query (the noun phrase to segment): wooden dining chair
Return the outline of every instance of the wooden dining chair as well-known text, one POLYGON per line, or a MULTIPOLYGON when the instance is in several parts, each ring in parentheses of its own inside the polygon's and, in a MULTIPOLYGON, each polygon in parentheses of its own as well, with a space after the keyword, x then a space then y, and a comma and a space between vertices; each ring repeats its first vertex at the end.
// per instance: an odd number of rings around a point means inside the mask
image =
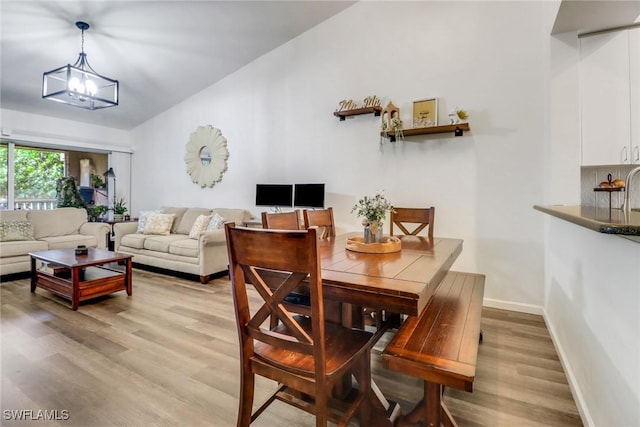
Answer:
POLYGON ((320 231, 319 239, 334 238, 336 233, 332 206, 326 209, 314 210, 303 209, 304 227, 306 229, 312 226, 317 226, 320 231))
POLYGON ((300 210, 295 210, 290 212, 285 212, 271 213, 263 212, 261 213, 262 219, 262 225, 264 229, 300 230, 300 210))
POLYGON ((315 228, 297 231, 238 228, 229 223, 225 227, 230 265, 229 269, 240 344, 241 370, 241 386, 237 426, 248 426, 276 399, 316 415, 316 426, 326 426, 328 419, 345 427, 358 412, 361 425, 369 425, 371 383, 370 364, 371 334, 365 331, 347 328, 324 320, 323 293, 317 237, 315 228), (253 412, 255 375, 263 376, 279 383, 278 390, 253 412), (358 393, 353 400, 343 401, 332 397, 332 387, 346 375, 353 375, 358 383, 358 393), (310 289, 311 305, 305 313, 297 312, 298 307, 287 303, 283 298, 304 281, 310 289), (267 327, 269 316, 275 316, 280 320, 275 327, 267 327), (249 298, 247 284, 252 285, 258 296, 249 298), (257 298, 260 302, 258 307, 250 306, 257 298))
POLYGON ((417 236, 424 228, 428 227, 428 237, 433 239, 435 207, 425 208, 404 208, 394 207, 391 209, 390 220, 390 235, 394 236, 394 226, 400 229, 404 235, 410 235, 417 236), (405 224, 418 224, 416 228, 410 231, 406 228, 405 224))

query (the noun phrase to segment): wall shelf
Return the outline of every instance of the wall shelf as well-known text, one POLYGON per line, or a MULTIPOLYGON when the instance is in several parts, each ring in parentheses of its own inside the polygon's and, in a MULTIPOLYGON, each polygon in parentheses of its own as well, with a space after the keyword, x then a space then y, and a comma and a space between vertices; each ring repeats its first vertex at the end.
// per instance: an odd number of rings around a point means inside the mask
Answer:
POLYGON ((344 121, 347 116, 351 116, 367 114, 372 113, 376 116, 380 116, 383 107, 377 106, 372 107, 367 107, 348 110, 337 111, 333 113, 334 116, 339 117, 340 121, 344 121))
MULTIPOLYGON (((462 136, 460 135, 455 135, 457 129, 461 135, 463 131, 470 131, 469 123, 460 123, 456 124, 419 128, 410 128, 402 130, 404 137, 410 136, 427 134, 431 134, 446 133, 453 132, 455 136, 462 136)), ((389 137, 391 142, 395 141, 395 131, 387 131, 385 136, 389 137)))

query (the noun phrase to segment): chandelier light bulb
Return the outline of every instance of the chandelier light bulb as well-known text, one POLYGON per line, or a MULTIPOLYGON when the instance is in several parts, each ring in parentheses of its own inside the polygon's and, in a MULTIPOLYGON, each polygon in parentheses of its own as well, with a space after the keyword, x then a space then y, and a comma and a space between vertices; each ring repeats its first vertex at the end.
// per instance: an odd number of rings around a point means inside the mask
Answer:
POLYGON ((91 80, 87 79, 85 82, 86 93, 90 95, 91 96, 95 96, 97 92, 97 87, 95 83, 91 80))
POLYGON ((69 90, 80 93, 84 93, 84 87, 78 78, 74 77, 72 78, 71 78, 68 84, 68 86, 69 90))

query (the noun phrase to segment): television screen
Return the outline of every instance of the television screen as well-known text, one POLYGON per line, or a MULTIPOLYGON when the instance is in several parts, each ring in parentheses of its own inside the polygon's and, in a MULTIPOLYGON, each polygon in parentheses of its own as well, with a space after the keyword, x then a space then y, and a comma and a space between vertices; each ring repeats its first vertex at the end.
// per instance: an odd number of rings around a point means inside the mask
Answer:
POLYGON ((293 185, 289 184, 256 184, 256 206, 288 207, 291 207, 293 203, 293 185))
POLYGON ((324 204, 325 192, 324 188, 325 184, 296 184, 294 192, 294 206, 299 207, 324 208, 324 204))

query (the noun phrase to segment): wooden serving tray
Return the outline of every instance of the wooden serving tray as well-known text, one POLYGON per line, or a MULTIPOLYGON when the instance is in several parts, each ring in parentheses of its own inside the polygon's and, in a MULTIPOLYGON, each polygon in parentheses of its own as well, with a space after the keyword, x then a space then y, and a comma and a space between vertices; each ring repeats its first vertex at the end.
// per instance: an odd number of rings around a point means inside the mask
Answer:
POLYGON ((385 236, 382 243, 364 243, 364 237, 351 237, 346 239, 346 249, 357 252, 368 253, 389 253, 401 251, 401 242, 399 238, 392 236, 385 236))

